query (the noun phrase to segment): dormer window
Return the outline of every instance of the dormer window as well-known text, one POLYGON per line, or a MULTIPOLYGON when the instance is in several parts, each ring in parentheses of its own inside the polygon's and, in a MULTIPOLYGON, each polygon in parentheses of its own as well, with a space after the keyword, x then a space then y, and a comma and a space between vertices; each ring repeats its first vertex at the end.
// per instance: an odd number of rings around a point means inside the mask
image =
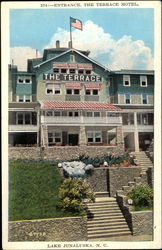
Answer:
POLYGON ((140 86, 143 87, 147 87, 147 76, 140 76, 140 86))
POLYGON ((84 72, 84 70, 83 69, 79 69, 78 72, 78 74, 83 74, 84 72))
POLYGON ((123 75, 123 86, 130 86, 131 85, 130 80, 130 75, 123 75))
POLYGON ((53 69, 54 73, 59 73, 59 68, 55 68, 53 69))
POLYGON ((23 79, 19 78, 18 81, 18 83, 23 83, 23 79))
POLYGON ((91 74, 91 70, 85 70, 86 75, 87 74, 91 74))

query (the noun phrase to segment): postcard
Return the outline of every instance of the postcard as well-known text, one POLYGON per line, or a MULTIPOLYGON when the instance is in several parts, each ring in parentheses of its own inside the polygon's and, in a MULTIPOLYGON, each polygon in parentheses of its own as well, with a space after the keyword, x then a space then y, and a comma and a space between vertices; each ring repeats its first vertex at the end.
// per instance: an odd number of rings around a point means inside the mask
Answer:
POLYGON ((2 185, 2 201, 3 249, 7 250, 18 249, 161 249, 161 244, 161 59, 161 1, 47 1, 33 2, 2 2, 2 185))

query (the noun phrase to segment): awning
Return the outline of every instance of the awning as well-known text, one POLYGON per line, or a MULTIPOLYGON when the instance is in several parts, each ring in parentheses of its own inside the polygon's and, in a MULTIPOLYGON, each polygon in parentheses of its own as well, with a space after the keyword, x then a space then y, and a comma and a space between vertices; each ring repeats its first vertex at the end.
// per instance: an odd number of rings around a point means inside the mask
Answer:
POLYGON ((92 68, 93 68, 91 64, 78 64, 78 69, 83 69, 92 70, 92 68))
POLYGON ((62 83, 61 81, 46 81, 46 84, 53 84, 58 85, 62 83))
POLYGON ((89 84, 85 84, 86 91, 87 90, 94 90, 95 89, 100 90, 101 89, 101 85, 98 83, 87 83, 89 84))
POLYGON ((78 67, 78 65, 76 64, 68 64, 68 67, 71 69, 77 69, 78 67))
POLYGON ((56 68, 65 68, 63 69, 67 68, 66 69, 68 68, 68 64, 64 64, 63 62, 63 64, 59 63, 60 64, 53 64, 53 67, 56 68))
POLYGON ((81 89, 82 87, 80 83, 67 83, 66 86, 67 89, 81 89))
POLYGON ((41 103, 41 108, 43 109, 47 109, 64 110, 94 110, 103 111, 101 110, 108 111, 121 111, 119 112, 123 111, 118 107, 108 103, 102 103, 96 102, 98 103, 88 102, 84 102, 62 101, 45 101, 41 103))

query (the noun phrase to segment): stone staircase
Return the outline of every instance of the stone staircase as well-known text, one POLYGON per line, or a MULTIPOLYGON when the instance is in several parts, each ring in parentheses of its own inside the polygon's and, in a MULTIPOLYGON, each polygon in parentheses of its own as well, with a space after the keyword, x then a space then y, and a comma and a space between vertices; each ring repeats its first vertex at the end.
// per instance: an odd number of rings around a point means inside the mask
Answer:
POLYGON ((147 170, 148 167, 153 167, 153 163, 152 162, 149 158, 144 151, 139 151, 141 152, 132 152, 131 151, 130 156, 134 156, 135 158, 134 160, 136 164, 142 167, 142 170, 143 172, 147 170))
POLYGON ((87 204, 88 208, 87 215, 87 228, 88 240, 95 240, 99 239, 102 240, 106 240, 106 238, 111 237, 127 235, 131 235, 131 232, 121 211, 115 198, 109 197, 108 198, 108 193, 104 192, 99 192, 95 194, 96 196, 95 203, 89 203, 87 204))

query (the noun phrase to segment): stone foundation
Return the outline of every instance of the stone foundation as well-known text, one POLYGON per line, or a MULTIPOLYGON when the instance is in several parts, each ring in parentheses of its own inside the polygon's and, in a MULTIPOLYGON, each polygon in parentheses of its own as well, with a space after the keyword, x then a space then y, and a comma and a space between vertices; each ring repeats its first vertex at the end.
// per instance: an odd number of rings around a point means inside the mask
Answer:
POLYGON ((37 159, 48 160, 69 160, 77 158, 82 155, 86 155, 90 157, 94 157, 98 156, 100 157, 108 154, 112 154, 119 155, 124 153, 123 148, 116 146, 112 147, 106 146, 64 146, 60 147, 56 146, 54 147, 43 147, 45 148, 37 147, 9 147, 9 158, 12 159, 32 159, 39 160, 37 159))
POLYGON ((86 217, 68 217, 64 218, 47 219, 39 220, 34 220, 15 222, 9 222, 9 238, 8 240, 12 242, 13 241, 86 241, 87 239, 87 221, 86 217))

